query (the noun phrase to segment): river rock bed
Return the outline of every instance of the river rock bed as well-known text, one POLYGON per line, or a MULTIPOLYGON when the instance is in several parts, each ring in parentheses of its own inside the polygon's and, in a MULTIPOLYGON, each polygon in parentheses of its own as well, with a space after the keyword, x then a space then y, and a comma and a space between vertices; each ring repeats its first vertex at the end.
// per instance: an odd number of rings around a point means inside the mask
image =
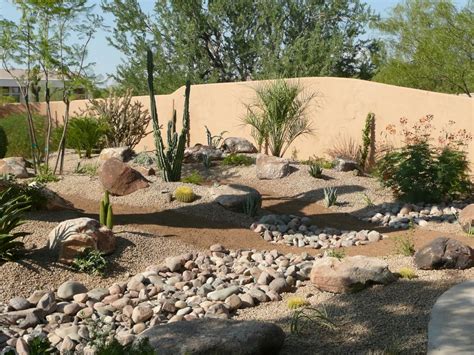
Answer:
POLYGON ((326 249, 356 246, 376 242, 387 237, 374 230, 348 231, 343 231, 333 228, 322 228, 311 224, 310 218, 291 215, 281 215, 271 214, 263 216, 258 222, 253 223, 249 228, 253 231, 260 234, 263 239, 272 243, 282 243, 290 246, 303 247, 318 249, 326 249))
POLYGON ((465 203, 459 203, 448 206, 443 205, 415 204, 383 204, 377 212, 371 216, 362 219, 365 221, 378 224, 382 226, 398 229, 404 229, 409 228, 410 224, 415 224, 424 227, 430 222, 440 222, 453 223, 457 221, 457 216, 462 209, 468 204, 465 203))
POLYGON ((11 299, 7 305, 0 306, 0 348, 14 347, 19 351, 26 347, 29 339, 35 336, 45 336, 60 352, 86 352, 94 332, 107 330, 122 344, 131 343, 138 334, 155 325, 185 320, 204 318, 230 318, 238 309, 256 306, 260 303, 281 300, 280 293, 290 291, 309 279, 314 257, 306 253, 284 255, 275 251, 238 250, 230 252, 220 245, 213 245, 208 252, 190 253, 166 259, 163 265, 153 265, 125 282, 113 284, 108 288, 98 288, 90 290, 78 282, 68 280, 56 290, 37 290, 29 298, 17 297, 11 299))

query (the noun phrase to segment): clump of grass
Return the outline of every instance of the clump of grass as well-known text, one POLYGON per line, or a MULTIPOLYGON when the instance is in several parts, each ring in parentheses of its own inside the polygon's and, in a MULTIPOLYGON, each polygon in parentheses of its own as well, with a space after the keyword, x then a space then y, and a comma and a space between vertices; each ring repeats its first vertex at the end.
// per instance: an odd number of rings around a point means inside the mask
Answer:
POLYGON ((398 272, 401 278, 410 280, 414 279, 418 277, 413 269, 406 267, 402 267, 398 272))
POLYGON ((202 175, 196 170, 194 170, 187 176, 181 179, 181 182, 185 183, 189 183, 193 184, 200 185, 204 182, 204 179, 202 175))
POLYGON ((290 297, 287 302, 287 305, 289 309, 297 309, 302 307, 309 306, 310 304, 307 300, 302 297, 294 296, 292 297, 290 297))
POLYGON ((328 257, 332 257, 336 258, 340 260, 344 258, 345 256, 345 251, 342 249, 330 249, 324 254, 328 257))
POLYGON ((331 161, 321 157, 314 156, 310 158, 311 159, 301 161, 300 163, 304 165, 306 165, 319 164, 322 169, 333 169, 335 165, 334 161, 331 161))
POLYGON ((302 307, 296 309, 293 314, 291 319, 290 326, 290 330, 292 334, 298 335, 302 335, 308 331, 313 331, 315 326, 318 326, 329 329, 333 329, 337 328, 336 324, 330 318, 325 307, 318 308, 312 307, 302 307))
POLYGON ((411 236, 407 235, 403 237, 399 237, 395 238, 395 249, 397 254, 400 254, 406 256, 413 256, 415 252, 415 248, 414 244, 413 239, 411 236))
POLYGON ((59 181, 59 179, 53 172, 50 168, 45 165, 41 165, 40 167, 39 165, 39 171, 37 175, 34 180, 39 183, 43 184, 51 182, 55 182, 59 181))
POLYGON ((224 158, 221 165, 236 166, 242 165, 247 166, 251 165, 255 162, 252 158, 242 154, 230 154, 224 158))
POLYGON ((364 202, 367 207, 371 207, 375 205, 371 198, 366 193, 362 193, 362 198, 364 202))
POLYGON ((97 164, 85 164, 81 165, 81 162, 79 162, 76 167, 74 171, 74 173, 84 175, 94 176, 98 174, 97 173, 98 168, 97 164))
POLYGON ((336 204, 337 200, 337 189, 333 187, 326 187, 328 188, 324 188, 324 200, 327 207, 330 207, 336 204))
POLYGON ((77 271, 93 275, 103 276, 105 269, 107 266, 107 262, 100 251, 89 248, 87 248, 82 253, 75 257, 72 264, 72 268, 77 271))

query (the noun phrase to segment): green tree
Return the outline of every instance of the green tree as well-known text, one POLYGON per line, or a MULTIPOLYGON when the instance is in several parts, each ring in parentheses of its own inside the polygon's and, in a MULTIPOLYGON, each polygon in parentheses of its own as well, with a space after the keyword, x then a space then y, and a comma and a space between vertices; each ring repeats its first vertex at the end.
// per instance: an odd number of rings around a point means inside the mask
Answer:
POLYGON ((474 46, 474 2, 469 0, 465 7, 458 9, 450 0, 410 0, 399 4, 393 8, 389 17, 379 23, 377 27, 386 35, 386 43, 387 56, 374 80, 385 83, 447 93, 464 94, 471 96, 474 86, 474 68, 473 64, 474 46))
POLYGON ((240 81, 288 76, 333 76, 371 78, 375 68, 371 57, 379 50, 378 40, 362 38, 367 24, 377 18, 367 5, 358 0, 323 1, 313 0, 156 0, 153 12, 147 15, 141 8, 138 0, 104 0, 102 9, 115 15, 115 26, 109 42, 125 55, 126 60, 118 67, 115 79, 124 86, 131 86, 140 93, 146 93, 145 67, 146 48, 149 43, 154 53, 156 85, 158 93, 170 92, 183 85, 186 77, 194 83, 240 81))

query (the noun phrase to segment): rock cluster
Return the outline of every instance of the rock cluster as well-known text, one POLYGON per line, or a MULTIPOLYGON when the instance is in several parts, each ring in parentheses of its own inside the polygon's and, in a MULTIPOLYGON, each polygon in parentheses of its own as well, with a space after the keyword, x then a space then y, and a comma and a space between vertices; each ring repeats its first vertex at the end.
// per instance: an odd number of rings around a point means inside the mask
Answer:
POLYGON ((252 224, 250 229, 260 234, 264 240, 271 242, 286 244, 291 246, 321 249, 336 248, 363 245, 381 240, 386 237, 375 230, 347 231, 342 231, 332 228, 321 228, 311 224, 311 220, 307 217, 300 217, 293 215, 279 215, 271 214, 263 216, 258 222, 252 224))
POLYGON ((28 298, 14 297, 0 314, 0 348, 6 344, 12 347, 22 347, 28 339, 35 335, 44 334, 58 350, 83 352, 94 328, 100 327, 110 329, 118 340, 124 344, 132 342, 138 334, 156 325, 184 320, 188 321, 203 318, 212 318, 227 319, 239 308, 252 307, 262 302, 281 300, 280 293, 288 291, 309 278, 314 258, 304 252, 300 255, 290 254, 284 255, 275 251, 263 251, 247 250, 229 251, 220 245, 212 245, 209 252, 190 253, 166 259, 164 264, 151 266, 144 272, 134 276, 126 282, 115 284, 108 288, 98 288, 87 291, 84 286, 76 282, 68 282, 60 286, 56 293, 51 291, 36 291, 28 298))
POLYGON ((404 229, 409 227, 410 223, 416 224, 422 227, 427 225, 428 221, 445 222, 452 223, 456 221, 456 216, 464 205, 460 204, 451 206, 436 205, 392 204, 383 204, 378 212, 364 219, 366 221, 398 229, 404 229))
POLYGON ((438 237, 426 245, 415 253, 414 258, 415 265, 420 269, 428 270, 439 269, 466 269, 474 266, 474 251, 473 249, 457 240, 444 237, 438 237))

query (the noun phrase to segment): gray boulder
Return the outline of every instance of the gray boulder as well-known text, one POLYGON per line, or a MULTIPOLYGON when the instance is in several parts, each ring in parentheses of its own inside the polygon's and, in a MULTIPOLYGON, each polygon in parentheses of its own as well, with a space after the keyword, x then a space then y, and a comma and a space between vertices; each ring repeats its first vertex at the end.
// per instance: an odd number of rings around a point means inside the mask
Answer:
POLYGON ((261 194, 256 190, 250 187, 241 185, 233 185, 222 185, 217 187, 213 187, 211 191, 212 196, 214 196, 214 201, 216 202, 225 208, 237 212, 242 212, 247 199, 253 196, 258 200, 258 209, 261 205, 261 194))
POLYGON ((274 324, 254 321, 240 321, 211 318, 205 319, 170 323, 153 327, 140 334, 139 338, 148 338, 150 344, 159 355, 186 354, 190 355, 197 354, 202 355, 206 354, 249 355, 277 354, 284 343, 285 334, 281 328, 274 324))
POLYGON ((454 239, 444 237, 440 237, 435 239, 416 252, 414 256, 415 265, 420 269, 428 270, 437 269, 465 269, 474 266, 474 250, 468 246, 454 239))
POLYGON ((247 139, 239 137, 229 137, 224 140, 224 141, 221 147, 225 152, 232 153, 256 153, 257 151, 256 147, 249 141, 247 139))
POLYGON ((336 160, 336 164, 334 169, 337 171, 342 172, 354 171, 355 170, 360 171, 360 168, 357 162, 350 160, 339 158, 337 159, 336 160))
POLYGON ((260 179, 265 179, 269 180, 278 179, 282 178, 290 174, 290 165, 288 160, 282 158, 270 156, 263 154, 258 154, 256 161, 256 167, 257 177, 260 179))
POLYGON ((211 147, 200 144, 197 144, 192 147, 186 148, 184 152, 184 157, 183 161, 186 163, 197 162, 201 162, 204 156, 208 156, 210 160, 222 160, 222 151, 216 148, 211 147))
POLYGON ((9 174, 13 175, 17 178, 27 178, 29 175, 26 168, 26 164, 27 164, 25 159, 21 157, 10 157, 8 158, 0 159, 0 175, 9 174))

